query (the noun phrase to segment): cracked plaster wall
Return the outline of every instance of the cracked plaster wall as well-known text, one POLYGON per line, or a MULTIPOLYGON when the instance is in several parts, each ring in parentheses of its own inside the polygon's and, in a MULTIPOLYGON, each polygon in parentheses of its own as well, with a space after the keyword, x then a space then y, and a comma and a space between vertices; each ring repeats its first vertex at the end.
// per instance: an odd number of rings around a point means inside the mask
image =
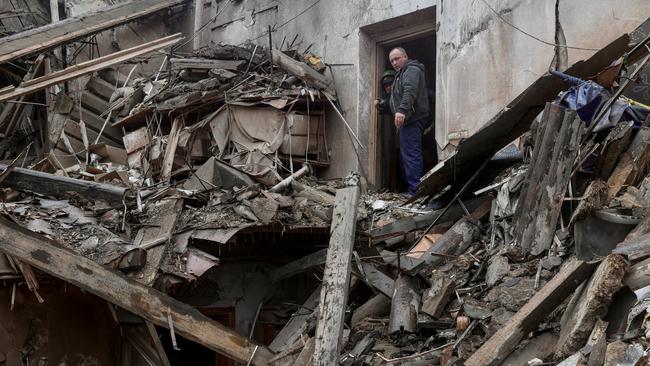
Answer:
MULTIPOLYGON (((438 38, 437 71, 436 136, 440 148, 445 148, 442 157, 449 156, 458 140, 449 138, 470 136, 536 79, 545 73, 552 61, 555 51, 554 47, 543 44, 514 29, 499 19, 479 0, 442 1, 437 8, 439 23, 438 38)), ((560 19, 567 45, 588 48, 601 48, 625 33, 633 30, 650 15, 650 2, 643 0, 626 0, 614 2, 603 0, 557 0, 560 19)), ((527 32, 549 42, 555 42, 555 0, 487 0, 490 5, 506 19, 527 32)), ((568 65, 591 56, 595 51, 568 49, 568 65)))

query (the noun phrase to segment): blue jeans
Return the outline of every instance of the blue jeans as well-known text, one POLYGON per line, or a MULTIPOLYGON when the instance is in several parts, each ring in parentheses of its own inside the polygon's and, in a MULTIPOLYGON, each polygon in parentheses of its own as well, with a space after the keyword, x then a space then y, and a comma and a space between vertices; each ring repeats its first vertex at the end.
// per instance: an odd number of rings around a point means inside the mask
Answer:
POLYGON ((413 196, 416 192, 416 189, 423 174, 422 138, 422 135, 428 123, 427 118, 414 121, 408 121, 400 128, 399 133, 400 152, 401 164, 408 188, 408 193, 413 196))

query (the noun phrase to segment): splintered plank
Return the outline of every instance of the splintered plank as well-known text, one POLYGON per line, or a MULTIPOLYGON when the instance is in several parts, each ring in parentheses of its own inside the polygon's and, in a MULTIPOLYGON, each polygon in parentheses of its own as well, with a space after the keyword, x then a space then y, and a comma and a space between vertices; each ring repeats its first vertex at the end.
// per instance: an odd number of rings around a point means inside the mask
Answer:
POLYGON ((349 288, 352 251, 355 239, 357 205, 360 193, 359 187, 349 187, 337 190, 330 232, 330 239, 320 298, 320 317, 316 329, 313 366, 327 366, 337 364, 340 353, 339 345, 343 330, 345 311, 349 288))
POLYGON ((538 292, 500 329, 466 361, 465 366, 492 366, 501 365, 504 359, 519 345, 521 340, 537 327, 539 323, 547 316, 583 282, 592 272, 596 265, 571 258, 552 279, 538 292))
POLYGON ((574 293, 561 319, 561 329, 555 353, 557 359, 565 358, 578 351, 582 348, 588 339, 597 319, 601 318, 606 315, 613 296, 623 285, 623 281, 628 265, 625 259, 620 255, 610 254, 600 264, 589 280, 574 293))
POLYGON ((185 0, 140 0, 114 6, 95 12, 57 22, 9 36, 0 40, 0 64, 22 57, 58 46, 128 22, 181 3, 185 0))
POLYGON ((320 265, 324 264, 326 260, 327 249, 322 249, 289 263, 270 272, 269 276, 272 282, 277 282, 320 265))
POLYGON ((283 352, 291 345, 295 343, 300 338, 302 334, 306 332, 309 326, 308 322, 312 315, 309 309, 316 309, 317 307, 321 290, 320 285, 296 312, 280 331, 269 345, 269 349, 275 352, 283 352))
POLYGON ((650 128, 646 127, 641 127, 632 141, 627 150, 621 157, 618 164, 609 177, 608 182, 609 189, 608 192, 608 200, 613 199, 624 186, 633 186, 640 182, 647 174, 650 163, 650 128))
POLYGON ((146 285, 152 285, 157 275, 171 237, 176 225, 178 216, 182 207, 182 200, 174 199, 158 202, 153 209, 161 214, 158 221, 161 226, 146 227, 139 230, 134 241, 134 246, 146 249, 152 245, 159 244, 151 248, 147 249, 147 258, 145 266, 140 270, 134 273, 133 276, 136 280, 146 285))
MULTIPOLYGON (((127 188, 119 187, 114 185, 83 180, 60 176, 33 170, 21 168, 14 168, 11 172, 2 182, 2 186, 9 187, 20 190, 30 191, 53 196, 59 198, 66 198, 68 192, 75 192, 79 194, 90 201, 103 200, 110 203, 122 203, 123 198, 127 192, 127 188)), ((5 164, 0 164, 0 169, 3 170, 7 168, 5 164)))
POLYGON ((522 205, 517 207, 515 233, 522 248, 527 252, 538 255, 550 247, 556 228, 563 200, 569 181, 574 162, 577 156, 580 139, 583 129, 583 123, 576 115, 575 111, 569 111, 559 106, 548 103, 543 115, 539 133, 536 139, 532 159, 527 173, 526 188, 522 192, 522 205))
POLYGON ((63 70, 57 71, 41 77, 30 80, 29 82, 23 83, 18 87, 9 87, 0 89, 0 102, 7 101, 42 90, 53 85, 77 78, 95 72, 131 59, 175 44, 183 38, 179 33, 121 51, 71 66, 63 70))
POLYGON ((61 246, 59 243, 7 221, 0 221, 0 251, 12 256, 41 270, 106 300, 160 326, 168 328, 171 320, 176 333, 241 363, 255 365, 267 365, 272 354, 266 347, 257 345, 234 331, 210 319, 194 308, 135 281, 114 270, 104 266, 61 246))

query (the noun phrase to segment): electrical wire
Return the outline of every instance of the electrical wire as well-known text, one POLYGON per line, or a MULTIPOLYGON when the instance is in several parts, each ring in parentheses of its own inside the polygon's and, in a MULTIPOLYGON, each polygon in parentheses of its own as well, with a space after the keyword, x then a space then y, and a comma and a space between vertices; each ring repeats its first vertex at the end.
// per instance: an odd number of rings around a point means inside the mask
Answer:
POLYGON ((525 31, 507 20, 493 8, 488 4, 486 0, 481 0, 489 9, 493 13, 502 21, 516 30, 541 43, 551 46, 556 47, 560 47, 570 49, 582 50, 591 51, 599 51, 599 49, 593 48, 589 48, 579 47, 564 45, 546 41, 536 36, 525 31))
POLYGON ((187 41, 177 46, 173 47, 173 51, 182 47, 186 45, 196 38, 196 36, 206 28, 217 19, 217 18, 227 7, 234 0, 228 0, 228 1, 222 8, 218 10, 214 17, 213 17, 196 31, 193 34, 187 41))
MULTIPOLYGON (((276 27, 272 27, 272 31, 276 31, 299 17, 308 11, 320 2, 320 0, 316 0, 316 1, 293 17, 276 27)), ((270 32, 267 31, 253 39, 251 40, 256 40, 265 36, 270 32)))

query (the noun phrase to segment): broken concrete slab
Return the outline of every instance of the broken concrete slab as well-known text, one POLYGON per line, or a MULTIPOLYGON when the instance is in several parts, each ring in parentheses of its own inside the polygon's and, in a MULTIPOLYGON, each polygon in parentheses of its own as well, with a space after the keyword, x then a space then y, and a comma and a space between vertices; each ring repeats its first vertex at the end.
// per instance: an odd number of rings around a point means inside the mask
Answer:
POLYGON ((567 306, 561 320, 561 330, 557 348, 555 354, 557 358, 564 358, 576 352, 584 346, 598 318, 605 316, 613 295, 623 286, 623 278, 629 265, 621 255, 608 255, 598 267, 590 279, 576 292, 567 306))
POLYGON ((490 259, 486 273, 486 282, 488 286, 494 286, 498 282, 510 271, 510 267, 507 258, 503 256, 498 255, 491 258, 490 259))
POLYGON ((531 339, 529 339, 525 345, 514 352, 504 360, 502 366, 518 366, 527 365, 528 361, 537 358, 543 360, 547 360, 553 353, 557 343, 558 338, 555 334, 548 332, 531 339))

